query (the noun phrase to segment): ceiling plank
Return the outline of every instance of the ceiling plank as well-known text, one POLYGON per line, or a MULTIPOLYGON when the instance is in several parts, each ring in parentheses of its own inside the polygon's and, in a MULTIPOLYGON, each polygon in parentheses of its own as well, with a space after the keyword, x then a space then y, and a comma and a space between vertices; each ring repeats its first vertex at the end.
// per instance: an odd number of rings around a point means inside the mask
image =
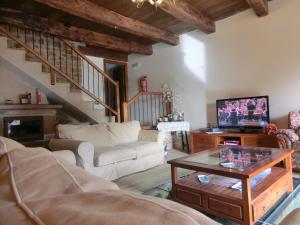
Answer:
POLYGON ((26 14, 16 10, 4 8, 0 8, 1 15, 0 18, 0 22, 21 27, 35 30, 53 34, 64 38, 72 41, 83 42, 91 45, 113 50, 118 51, 129 53, 136 53, 146 55, 151 55, 153 52, 152 45, 147 45, 141 44, 137 42, 128 40, 92 31, 85 29, 72 26, 65 26, 63 23, 50 20, 49 19, 26 14))
POLYGON ((113 28, 119 30, 126 32, 145 38, 149 39, 153 41, 164 42, 173 45, 177 45, 179 42, 179 37, 176 35, 169 32, 139 21, 129 17, 124 16, 115 12, 100 6, 88 0, 33 0, 35 1, 48 6, 61 10, 65 12, 90 21, 108 26, 113 28))
POLYGON ((183 0, 176 0, 176 2, 174 2, 167 0, 168 1, 163 1, 163 3, 158 7, 161 9, 176 18, 180 20, 190 24, 194 26, 198 29, 206 33, 212 33, 216 30, 214 21, 213 21, 209 18, 202 12, 196 9, 190 4, 183 0))
POLYGON ((247 2, 252 9, 253 9, 257 16, 261 17, 264 16, 268 15, 269 11, 268 6, 268 0, 247 0, 247 2))

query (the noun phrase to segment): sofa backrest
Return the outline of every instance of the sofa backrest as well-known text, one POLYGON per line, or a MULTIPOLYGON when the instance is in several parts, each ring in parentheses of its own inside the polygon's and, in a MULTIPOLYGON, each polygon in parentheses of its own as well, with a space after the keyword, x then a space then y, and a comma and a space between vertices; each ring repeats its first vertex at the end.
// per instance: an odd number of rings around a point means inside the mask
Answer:
POLYGON ((289 113, 289 128, 295 130, 299 130, 300 128, 300 111, 292 111, 290 112, 289 113))
POLYGON ((61 139, 68 139, 84 141, 92 143, 95 147, 107 147, 112 145, 111 136, 108 130, 108 127, 106 123, 99 123, 101 124, 89 125, 79 125, 63 124, 65 125, 59 124, 57 127, 58 137, 61 139))
POLYGON ((102 123, 94 125, 79 125, 61 124, 57 126, 57 132, 58 132, 57 136, 61 139, 68 139, 79 140, 88 142, 92 143, 96 147, 107 147, 115 145, 124 144, 130 143, 138 141, 139 135, 141 128, 139 121, 131 121, 124 123, 102 123))
POLYGON ((141 130, 141 127, 139 121, 129 121, 131 122, 121 123, 107 123, 111 136, 113 146, 114 145, 125 144, 130 143, 137 142, 139 138, 139 134, 141 130))

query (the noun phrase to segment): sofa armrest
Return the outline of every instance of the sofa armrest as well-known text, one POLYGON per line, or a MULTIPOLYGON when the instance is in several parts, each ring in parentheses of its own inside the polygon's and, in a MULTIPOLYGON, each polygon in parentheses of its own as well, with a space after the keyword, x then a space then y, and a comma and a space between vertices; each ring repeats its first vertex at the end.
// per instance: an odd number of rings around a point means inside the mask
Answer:
POLYGON ((160 144, 164 146, 166 146, 168 142, 168 132, 164 132, 155 130, 143 130, 143 128, 140 132, 139 136, 139 140, 142 141, 158 142, 160 144))
POLYGON ((60 159, 68 162, 72 165, 76 165, 76 159, 75 155, 72 151, 68 150, 63 150, 59 151, 55 151, 51 153, 58 159, 60 159))
POLYGON ((67 139, 51 139, 48 146, 50 150, 55 151, 68 150, 72 151, 75 155, 76 159, 76 164, 81 167, 87 170, 91 170, 94 166, 93 159, 94 161, 94 147, 92 143, 82 141, 67 139))
POLYGON ((285 149, 290 149, 294 146, 293 145, 294 142, 299 140, 299 136, 296 134, 294 130, 290 129, 279 129, 276 133, 276 137, 280 148, 285 149))

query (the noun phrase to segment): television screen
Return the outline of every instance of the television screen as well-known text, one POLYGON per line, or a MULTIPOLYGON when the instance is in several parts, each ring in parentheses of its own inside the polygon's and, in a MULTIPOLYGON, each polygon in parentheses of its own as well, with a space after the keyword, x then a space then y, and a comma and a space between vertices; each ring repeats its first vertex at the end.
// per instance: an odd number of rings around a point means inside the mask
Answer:
POLYGON ((232 99, 225 99, 216 101, 217 109, 217 120, 219 128, 229 128, 246 127, 259 128, 263 127, 269 123, 269 109, 268 96, 259 96, 257 97, 238 98, 232 99))

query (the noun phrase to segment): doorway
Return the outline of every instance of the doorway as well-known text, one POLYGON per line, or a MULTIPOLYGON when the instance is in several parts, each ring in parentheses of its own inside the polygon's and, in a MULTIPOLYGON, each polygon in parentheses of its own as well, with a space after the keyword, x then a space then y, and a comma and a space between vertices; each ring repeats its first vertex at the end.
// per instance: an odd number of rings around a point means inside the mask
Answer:
MULTIPOLYGON (((118 82, 119 84, 119 92, 120 104, 121 122, 123 122, 124 114, 122 104, 128 100, 128 66, 126 62, 104 59, 104 70, 106 74, 110 76, 113 80, 118 82)), ((106 92, 105 96, 105 103, 111 107, 115 109, 117 104, 116 102, 116 98, 114 89, 111 84, 110 84, 106 82, 105 87, 106 92)), ((113 116, 111 112, 108 110, 106 110, 106 116, 113 116)))

